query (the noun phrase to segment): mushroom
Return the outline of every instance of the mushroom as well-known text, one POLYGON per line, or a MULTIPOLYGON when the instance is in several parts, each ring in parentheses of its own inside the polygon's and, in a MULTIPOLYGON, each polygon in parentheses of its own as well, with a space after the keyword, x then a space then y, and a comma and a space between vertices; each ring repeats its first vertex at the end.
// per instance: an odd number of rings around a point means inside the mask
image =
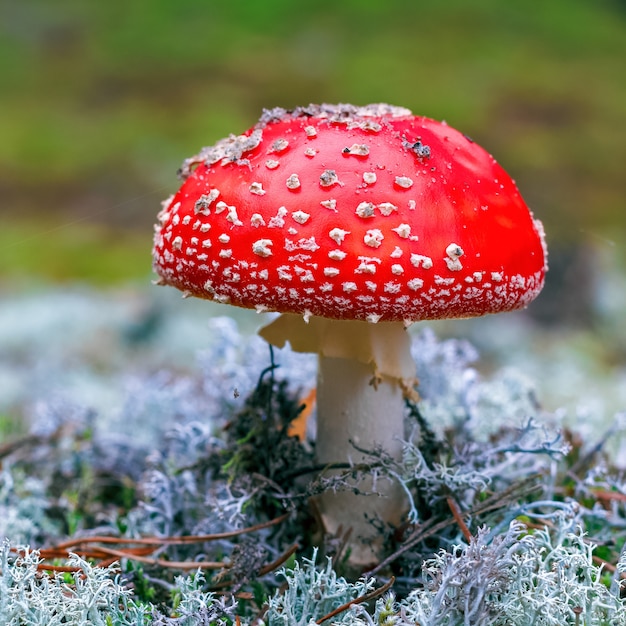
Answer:
MULTIPOLYGON (((359 462, 362 450, 382 449, 397 460, 401 455, 404 435, 404 398, 415 393, 416 380, 407 325, 419 320, 471 317, 526 307, 539 293, 544 283, 547 256, 542 226, 532 215, 510 177, 484 149, 445 123, 413 115, 405 108, 381 104, 362 106, 323 104, 289 110, 268 109, 253 128, 238 136, 232 135, 185 161, 180 173, 184 181, 179 191, 162 205, 154 241, 154 266, 162 284, 174 285, 187 295, 283 314, 260 331, 264 338, 280 348, 288 341, 294 350, 317 352, 319 359, 316 455, 320 463, 359 462)), ((374 560, 381 546, 366 518, 378 517, 391 524, 399 523, 407 505, 398 486, 355 484, 371 495, 326 494, 316 501, 327 532, 352 528, 352 563, 365 564, 374 560)))

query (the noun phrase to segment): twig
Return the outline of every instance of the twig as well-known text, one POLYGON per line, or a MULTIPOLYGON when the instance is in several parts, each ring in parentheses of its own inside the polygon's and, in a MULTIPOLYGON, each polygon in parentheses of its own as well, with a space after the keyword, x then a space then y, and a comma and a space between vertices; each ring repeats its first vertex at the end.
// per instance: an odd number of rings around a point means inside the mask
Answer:
POLYGON ((118 550, 107 548, 101 548, 101 551, 108 555, 121 558, 125 558, 134 561, 150 565, 154 565, 170 569, 190 570, 199 569, 222 569, 230 567, 227 563, 221 562, 199 561, 169 561, 164 559, 160 559, 152 557, 146 557, 133 554, 123 550, 118 550))
POLYGON ((20 448, 31 445, 40 443, 44 440, 38 435, 30 434, 0 445, 0 459, 8 456, 20 448))
MULTIPOLYGON (((262 576, 276 569, 295 553, 298 548, 298 544, 293 544, 275 560, 269 564, 258 570, 258 576, 262 576)), ((232 583, 228 580, 224 580, 211 586, 211 590, 214 591, 225 588, 232 583)))
POLYGON ((107 536, 96 536, 80 538, 76 538, 52 547, 51 550, 69 550, 74 547, 92 543, 117 544, 157 545, 177 545, 208 542, 236 537, 245 534, 250 533, 267 528, 285 521, 290 514, 286 513, 283 515, 263 523, 241 529, 207 535, 191 535, 172 537, 119 538, 107 536))
POLYGON ((299 547, 298 544, 294 544, 274 561, 260 569, 259 572, 259 576, 262 576, 274 570, 279 567, 293 555, 299 547))
MULTIPOLYGON (((433 518, 418 527, 400 547, 398 550, 379 563, 376 567, 366 573, 366 576, 373 576, 393 562, 417 544, 453 524, 457 522, 454 517, 451 519, 445 519, 438 522, 433 518)), ((514 496, 519 496, 527 490, 529 486, 536 478, 534 475, 516 484, 512 485, 506 489, 491 496, 483 502, 478 504, 467 511, 466 515, 471 516, 478 515, 507 506, 514 496)))
POLYGON ((445 498, 450 509, 466 540, 466 541, 470 542, 473 537, 462 516, 458 505, 454 499, 451 495, 450 495, 445 498))
POLYGON ((369 593, 347 602, 332 611, 316 621, 316 624, 321 624, 326 621, 345 611, 351 607, 374 599, 382 595, 392 587, 396 579, 392 576, 390 580, 383 586, 369 593))

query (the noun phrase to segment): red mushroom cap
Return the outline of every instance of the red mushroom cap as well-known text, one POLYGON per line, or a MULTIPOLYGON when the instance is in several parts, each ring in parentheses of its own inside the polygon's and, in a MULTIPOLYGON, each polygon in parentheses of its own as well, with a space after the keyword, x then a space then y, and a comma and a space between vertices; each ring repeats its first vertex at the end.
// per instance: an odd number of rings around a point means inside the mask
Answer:
POLYGON ((155 235, 154 266, 162 281, 193 295, 245 307, 342 319, 398 321, 477 316, 524 307, 537 296, 543 285, 546 268, 546 251, 541 223, 533 218, 514 182, 490 155, 466 136, 443 123, 412 115, 408 110, 383 104, 360 107, 349 105, 314 105, 288 112, 282 109, 267 110, 259 122, 242 136, 230 136, 184 162, 181 172, 184 182, 179 191, 163 205, 155 235))

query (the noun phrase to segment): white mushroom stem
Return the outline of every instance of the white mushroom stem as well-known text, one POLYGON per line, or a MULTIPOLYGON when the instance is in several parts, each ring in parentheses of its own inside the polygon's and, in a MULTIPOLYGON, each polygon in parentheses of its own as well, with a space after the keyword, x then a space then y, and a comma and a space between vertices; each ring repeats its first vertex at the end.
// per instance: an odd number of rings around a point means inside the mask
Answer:
MULTIPOLYGON (((317 433, 316 456, 320 464, 346 463, 357 464, 363 461, 373 461, 355 449, 368 450, 381 449, 396 460, 401 458, 404 433, 404 401, 401 387, 396 381, 384 377, 373 384, 372 367, 355 360, 320 356, 319 361, 317 402, 317 433)), ((332 535, 351 529, 350 549, 350 562, 356 566, 369 566, 379 558, 382 545, 382 534, 368 521, 378 518, 397 527, 407 506, 404 494, 399 486, 383 478, 374 483, 369 479, 348 481, 360 494, 345 489, 335 493, 327 492, 316 498, 316 504, 326 532, 332 535)), ((345 473, 345 470, 337 470, 324 475, 345 473)))
MULTIPOLYGON (((307 324, 299 316, 283 315, 260 331, 262 337, 281 348, 288 340, 295 351, 319 353, 317 397, 317 436, 316 451, 317 461, 322 464, 359 464, 366 456, 356 448, 370 451, 381 449, 397 461, 401 458, 404 435, 404 394, 412 392, 415 382, 415 366, 410 354, 410 338, 402 323, 377 323, 329 320, 313 317, 307 324)), ((325 493, 315 500, 326 532, 332 535, 351 530, 350 549, 350 563, 356 567, 371 565, 379 557, 382 544, 381 534, 369 521, 375 519, 394 525, 399 524, 408 504, 399 485, 383 478, 374 483, 369 479, 351 482, 351 489, 325 493)), ((328 475, 342 471, 333 469, 328 475)))

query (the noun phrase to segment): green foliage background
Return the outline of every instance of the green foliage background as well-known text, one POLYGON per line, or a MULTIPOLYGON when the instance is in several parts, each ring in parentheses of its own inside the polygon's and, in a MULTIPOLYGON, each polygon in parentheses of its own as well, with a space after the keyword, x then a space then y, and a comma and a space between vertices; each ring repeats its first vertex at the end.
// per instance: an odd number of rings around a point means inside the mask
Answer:
POLYGON ((57 280, 85 279, 100 283, 147 277, 150 273, 151 226, 160 201, 177 188, 175 173, 182 159, 231 132, 239 133, 255 123, 263 107, 292 106, 314 102, 389 102, 411 108, 416 113, 446 120, 486 147, 516 179, 529 204, 545 224, 551 241, 623 236, 626 183, 626 3, 618 0, 475 1, 389 0, 317 0, 313 2, 278 0, 108 0, 3 0, 0 9, 0 285, 34 277, 57 280))

